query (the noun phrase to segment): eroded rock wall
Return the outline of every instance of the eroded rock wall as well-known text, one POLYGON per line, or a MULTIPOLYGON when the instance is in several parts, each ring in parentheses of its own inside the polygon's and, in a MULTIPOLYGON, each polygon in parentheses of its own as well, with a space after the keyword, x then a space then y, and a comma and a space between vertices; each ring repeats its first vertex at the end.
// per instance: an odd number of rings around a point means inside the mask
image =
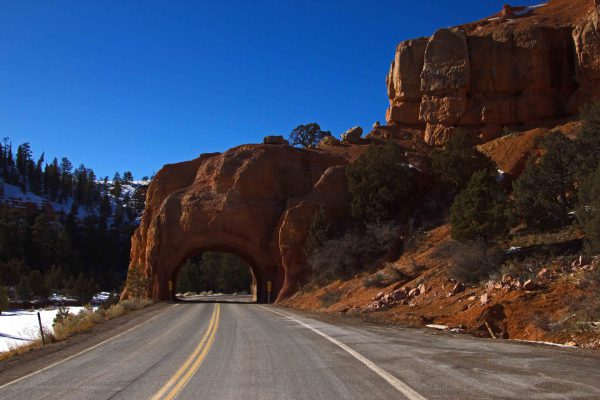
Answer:
POLYGON ((470 28, 440 29, 430 37, 402 42, 398 46, 386 80, 390 106, 385 114, 389 124, 422 128, 424 140, 431 144, 443 144, 457 127, 463 127, 480 136, 483 142, 499 137, 504 128, 564 117, 576 113, 581 105, 600 94, 600 59, 599 10, 593 7, 587 15, 568 26, 546 26, 535 23, 529 25, 521 23, 516 27, 507 22, 492 29, 481 30, 470 28))

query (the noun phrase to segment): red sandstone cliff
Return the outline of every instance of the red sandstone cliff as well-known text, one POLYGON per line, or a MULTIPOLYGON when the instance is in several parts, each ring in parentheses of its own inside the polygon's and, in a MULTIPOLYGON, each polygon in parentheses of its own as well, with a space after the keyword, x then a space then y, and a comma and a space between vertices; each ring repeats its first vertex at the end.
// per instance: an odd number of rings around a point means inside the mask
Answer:
POLYGON ((600 94, 600 8, 594 0, 555 0, 541 7, 507 7, 499 14, 477 22, 449 29, 440 29, 430 37, 406 41, 399 44, 387 78, 387 86, 390 103, 386 116, 388 124, 422 129, 425 141, 431 144, 441 144, 458 126, 470 130, 485 142, 500 136, 504 127, 534 126, 542 121, 555 120, 575 114, 581 105, 600 94))

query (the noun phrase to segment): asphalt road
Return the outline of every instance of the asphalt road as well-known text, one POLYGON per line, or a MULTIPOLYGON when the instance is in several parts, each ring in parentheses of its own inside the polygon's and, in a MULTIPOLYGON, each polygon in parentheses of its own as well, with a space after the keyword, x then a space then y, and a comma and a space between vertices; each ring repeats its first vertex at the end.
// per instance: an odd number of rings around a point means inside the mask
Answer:
POLYGON ((420 330, 365 325, 351 322, 324 322, 277 308, 245 303, 213 303, 214 299, 203 298, 198 302, 177 304, 130 330, 89 350, 20 380, 0 387, 0 399, 78 399, 278 399, 549 399, 600 399, 600 356, 590 352, 508 342, 476 339, 465 335, 450 335, 420 330))

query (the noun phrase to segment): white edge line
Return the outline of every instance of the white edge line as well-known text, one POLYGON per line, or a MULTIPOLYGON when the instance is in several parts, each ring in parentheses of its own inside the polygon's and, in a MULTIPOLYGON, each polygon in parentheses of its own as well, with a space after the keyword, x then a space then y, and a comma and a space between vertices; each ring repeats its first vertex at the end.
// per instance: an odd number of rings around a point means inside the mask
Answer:
MULTIPOLYGON (((81 351, 66 358, 40 369, 16 379, 0 386, 0 390, 11 385, 54 367, 79 356, 92 350, 112 340, 117 338, 138 328, 153 320, 172 307, 168 307, 151 318, 140 323, 130 328, 95 345, 81 351)), ((174 307, 179 305, 180 304, 175 304, 174 307)))
POLYGON ((285 314, 260 305, 261 308, 284 317, 297 323, 323 337, 345 351, 381 377, 397 390, 410 400, 427 400, 427 399, 403 382, 380 367, 362 355, 338 340, 311 326, 297 319, 285 314))

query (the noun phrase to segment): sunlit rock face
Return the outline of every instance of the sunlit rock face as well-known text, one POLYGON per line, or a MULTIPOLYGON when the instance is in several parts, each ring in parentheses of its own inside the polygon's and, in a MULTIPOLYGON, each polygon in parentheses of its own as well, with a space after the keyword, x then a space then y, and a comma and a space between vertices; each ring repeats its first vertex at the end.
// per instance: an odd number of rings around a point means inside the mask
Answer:
POLYGON ((399 44, 387 77, 387 88, 390 105, 386 114, 387 124, 420 128, 426 141, 431 144, 443 144, 457 128, 465 129, 480 137, 483 142, 492 140, 502 133, 504 127, 528 126, 576 114, 580 106, 600 95, 600 59, 599 12, 593 1, 573 0, 579 13, 568 18, 560 15, 561 9, 572 7, 573 3, 557 0, 545 7, 535 8, 513 7, 510 14, 502 13, 488 19, 455 28, 438 30, 430 37, 406 41, 399 44))

